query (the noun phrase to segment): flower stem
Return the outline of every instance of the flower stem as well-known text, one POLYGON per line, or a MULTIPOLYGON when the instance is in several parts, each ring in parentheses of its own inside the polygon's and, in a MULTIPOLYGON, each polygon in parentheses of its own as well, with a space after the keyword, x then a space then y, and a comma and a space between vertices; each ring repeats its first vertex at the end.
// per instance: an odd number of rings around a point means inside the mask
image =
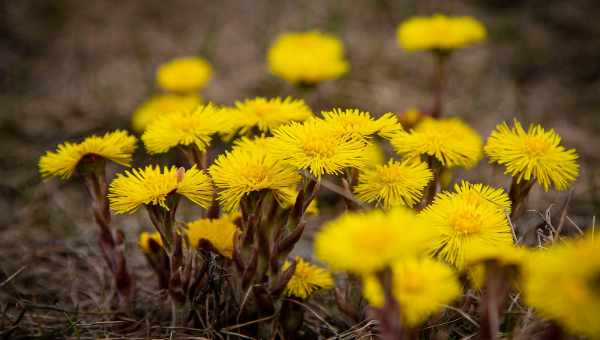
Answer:
POLYGON ((435 64, 435 68, 432 83, 433 81, 433 106, 431 112, 431 117, 438 119, 443 116, 443 99, 446 88, 447 76, 447 66, 448 54, 444 52, 438 51, 434 51, 435 64))

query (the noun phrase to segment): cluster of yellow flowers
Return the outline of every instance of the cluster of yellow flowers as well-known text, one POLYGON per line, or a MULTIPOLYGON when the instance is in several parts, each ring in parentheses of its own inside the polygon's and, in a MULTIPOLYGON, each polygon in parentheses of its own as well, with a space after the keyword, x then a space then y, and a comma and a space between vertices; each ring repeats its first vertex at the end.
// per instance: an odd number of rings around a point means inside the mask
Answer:
MULTIPOLYGON (((570 330, 592 336, 600 335, 595 318, 600 314, 600 246, 591 232, 581 239, 538 251, 519 246, 510 220, 516 206, 522 204, 534 182, 544 189, 566 190, 578 176, 577 152, 561 145, 557 133, 532 124, 526 131, 519 121, 499 124, 486 141, 460 118, 434 118, 412 112, 408 129, 394 112, 375 115, 362 110, 333 108, 316 115, 302 99, 259 97, 236 102, 231 107, 203 104, 197 93, 211 79, 211 66, 201 58, 177 59, 160 67, 155 81, 166 93, 152 98, 135 113, 132 122, 149 154, 166 153, 173 149, 181 150, 190 164, 189 168, 151 165, 117 174, 106 190, 112 212, 129 215, 146 206, 157 230, 140 234, 139 245, 146 255, 163 251, 172 258, 178 255, 169 243, 183 236, 186 248, 213 253, 233 272, 237 267, 240 287, 248 287, 250 273, 255 270, 257 283, 270 288, 271 295, 307 300, 318 290, 335 287, 333 272, 346 272, 360 279, 362 292, 373 308, 393 316, 393 308, 400 308, 401 324, 413 329, 460 297, 464 287, 459 278, 462 272, 468 274, 476 288, 484 288, 499 273, 517 272, 526 301, 545 317, 555 319, 570 330), (359 203, 362 210, 346 212, 323 225, 314 237, 315 256, 327 265, 327 269, 288 255, 304 229, 306 212, 317 212, 313 199, 320 185, 338 181, 348 210, 358 209, 350 203, 359 203), (438 192, 439 179, 451 168, 473 168, 486 155, 491 163, 502 165, 513 180, 510 192, 484 184, 461 181, 450 190, 438 192), (203 218, 181 225, 174 223, 177 203, 182 196, 203 209, 203 218), (210 163, 207 156, 217 137, 231 146, 210 163), (397 155, 387 160, 378 144, 388 142, 397 155), (546 282, 556 283, 556 290, 546 289, 546 282), (218 206, 227 213, 219 217, 218 206)), ((349 70, 341 42, 333 36, 315 31, 280 35, 267 54, 271 72, 295 85, 311 85, 341 76, 349 70)), ((40 158, 39 167, 42 177, 57 176, 65 179, 108 160, 130 167, 137 139, 122 130, 100 136, 91 136, 78 143, 67 142, 40 158)), ((398 27, 398 43, 407 50, 450 51, 485 39, 485 28, 473 18, 437 16, 412 18, 398 27)), ((170 274, 175 275, 178 269, 170 268, 170 274)))

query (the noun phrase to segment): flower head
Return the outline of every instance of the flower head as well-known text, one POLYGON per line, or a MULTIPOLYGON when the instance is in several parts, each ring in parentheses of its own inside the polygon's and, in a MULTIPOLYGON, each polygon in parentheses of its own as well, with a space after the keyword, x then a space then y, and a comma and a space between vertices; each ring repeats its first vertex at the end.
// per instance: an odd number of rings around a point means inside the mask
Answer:
POLYGON ((193 94, 184 95, 174 94, 159 94, 153 96, 139 106, 133 114, 132 119, 132 126, 135 131, 140 133, 144 131, 150 122, 159 117, 165 114, 181 111, 190 111, 197 106, 199 106, 202 102, 201 98, 197 95, 193 94))
POLYGON ((198 170, 195 166, 187 170, 174 167, 165 167, 161 170, 158 166, 148 166, 142 169, 136 169, 120 174, 111 182, 108 195, 111 209, 118 214, 126 214, 135 212, 142 205, 154 205, 168 209, 166 202, 167 197, 172 194, 177 194, 185 197, 196 204, 206 208, 211 205, 213 192, 210 178, 203 171, 198 170))
POLYGON ((547 192, 552 184, 559 191, 567 189, 572 182, 578 177, 579 167, 576 161, 578 156, 574 149, 566 149, 560 145, 561 137, 552 130, 546 131, 539 125, 531 125, 528 131, 524 130, 519 121, 515 120, 512 129, 505 122, 497 126, 496 130, 492 132, 484 148, 485 152, 491 161, 506 166, 506 172, 515 177, 518 184, 522 181, 537 181, 547 192))
POLYGON ((367 165, 371 167, 375 167, 376 166, 385 164, 385 154, 380 144, 375 141, 369 141, 364 151, 364 154, 367 161, 367 165))
POLYGON ((66 142, 57 146, 57 151, 49 151, 39 159, 39 170, 43 178, 54 176, 58 176, 64 179, 70 178, 73 174, 82 160, 87 157, 93 159, 97 157, 110 160, 124 166, 130 166, 132 155, 136 147, 136 138, 130 135, 125 131, 119 130, 107 133, 102 136, 91 135, 79 143, 66 142))
POLYGON ((376 210, 364 213, 348 213, 326 224, 320 232, 315 236, 315 252, 317 257, 328 264, 334 270, 343 270, 359 274, 368 274, 381 269, 398 259, 420 254, 427 249, 432 236, 431 231, 413 211, 399 206, 387 212, 376 210))
MULTIPOLYGON (((285 293, 288 296, 294 296, 302 299, 306 299, 313 293, 318 290, 332 288, 333 286, 333 279, 330 273, 326 270, 322 268, 305 261, 299 257, 295 257, 296 268, 292 277, 286 286, 285 293)), ((286 261, 283 266, 283 271, 290 267, 290 262, 286 261)))
POLYGON ((183 58, 177 58, 170 61, 159 66, 156 76, 156 82, 160 88, 166 91, 184 93, 194 92, 204 88, 212 76, 212 69, 210 65, 205 59, 197 57, 187 57, 183 58))
POLYGON ((511 245, 513 241, 512 232, 503 205, 491 201, 496 197, 496 202, 504 202, 504 197, 497 199, 493 189, 478 190, 473 187, 459 187, 456 193, 443 192, 437 195, 433 203, 420 212, 422 217, 430 227, 437 233, 432 248, 432 253, 439 258, 460 269, 464 268, 465 256, 472 251, 473 247, 483 244, 489 247, 497 247, 505 245, 511 245))
POLYGON ((524 274, 523 293, 526 301, 530 306, 535 307, 540 316, 558 321, 563 326, 573 332, 593 338, 600 337, 600 324, 597 319, 600 314, 600 240, 590 231, 584 238, 577 240, 572 240, 560 245, 555 245, 546 250, 535 252, 527 260, 524 274))
POLYGON ((355 187, 355 191, 357 198, 366 202, 383 206, 387 208, 399 205, 413 206, 422 199, 423 190, 433 177, 432 172, 424 162, 408 160, 401 162, 390 160, 388 164, 376 166, 375 168, 363 170, 359 178, 359 184, 355 187))
POLYGON ((210 168, 210 173, 219 192, 218 199, 226 210, 232 211, 238 208, 241 199, 250 193, 265 190, 270 190, 278 201, 283 202, 288 188, 296 185, 299 181, 300 177, 294 168, 285 163, 270 156, 269 152, 262 146, 261 140, 254 143, 247 139, 242 145, 235 146, 231 151, 218 157, 210 168))
MULTIPOLYGON (((444 308, 448 304, 460 296, 461 290, 457 277, 452 268, 440 262, 427 258, 409 258, 393 262, 392 267, 392 292, 401 309, 403 322, 412 327, 417 326, 425 321, 428 317, 444 308)), ((371 304, 377 307, 383 307, 384 301, 383 291, 380 284, 374 276, 369 276, 365 279, 364 290, 364 295, 371 304)))
POLYGON ((457 118, 438 119, 426 118, 410 132, 401 132, 395 135, 391 141, 392 145, 398 153, 410 158, 418 158, 422 155, 427 155, 435 157, 444 167, 462 167, 469 168, 473 166, 478 162, 482 155, 482 141, 480 136, 469 126, 457 118))
POLYGON ((151 233, 145 231, 140 234, 138 242, 139 247, 141 248, 144 253, 152 253, 156 251, 158 247, 163 247, 162 239, 160 233, 157 231, 151 233))
POLYGON ((283 159, 298 169, 308 170, 311 174, 319 179, 325 174, 338 174, 348 167, 360 168, 366 164, 364 153, 366 146, 365 142, 346 135, 341 135, 336 127, 317 119, 311 119, 302 124, 294 123, 275 129, 271 149, 274 156, 283 159))
POLYGON ((361 111, 357 109, 348 109, 344 110, 338 109, 334 109, 331 111, 325 111, 321 112, 326 122, 340 129, 341 133, 349 135, 356 138, 367 138, 372 136, 378 134, 384 137, 389 137, 402 130, 394 113, 387 113, 375 120, 369 113, 361 111))
POLYGON ((400 24, 397 31, 398 44, 404 49, 408 51, 427 50, 436 50, 447 51, 464 47, 485 40, 486 36, 486 29, 480 22, 471 17, 449 17, 441 14, 437 14, 430 17, 413 17, 400 24))
POLYGON ((255 127, 262 132, 268 132, 275 128, 292 121, 303 121, 313 116, 313 113, 302 99, 293 99, 289 97, 282 99, 278 97, 269 99, 258 97, 253 99, 249 99, 242 102, 236 102, 233 111, 228 113, 237 120, 236 124, 242 127, 242 133, 248 132, 255 127))
POLYGON ((237 228, 234 222, 240 215, 235 214, 225 215, 217 219, 199 219, 188 224, 187 235, 191 247, 198 248, 207 248, 218 253, 223 256, 230 258, 232 257, 233 249, 233 243, 237 228))
POLYGON ((494 188, 481 183, 477 183, 473 184, 463 180, 460 184, 455 184, 454 188, 455 193, 442 192, 439 196, 457 196, 462 198, 468 205, 475 205, 487 202, 497 207, 499 211, 506 213, 510 213, 511 209, 511 202, 506 192, 500 188, 494 188))
POLYGON ((144 143, 148 152, 152 154, 164 153, 177 146, 195 145, 200 151, 204 151, 208 146, 211 139, 211 135, 226 129, 228 125, 225 120, 219 109, 211 104, 207 104, 188 111, 178 111, 163 115, 157 118, 150 123, 142 136, 142 140, 144 143))
POLYGON ((297 84, 301 83, 308 84, 314 84, 322 81, 336 79, 348 71, 349 66, 344 57, 344 49, 340 40, 334 36, 316 31, 285 33, 280 35, 269 49, 268 54, 268 60, 269 68, 271 73, 282 78, 291 83, 297 84))

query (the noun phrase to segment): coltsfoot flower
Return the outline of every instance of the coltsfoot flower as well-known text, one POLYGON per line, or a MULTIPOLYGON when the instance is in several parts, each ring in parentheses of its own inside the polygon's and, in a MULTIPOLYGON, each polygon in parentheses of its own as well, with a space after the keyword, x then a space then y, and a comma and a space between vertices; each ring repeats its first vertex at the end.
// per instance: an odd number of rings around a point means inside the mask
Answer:
POLYGON ((300 180, 300 176, 293 167, 271 156, 268 150, 262 146, 262 139, 254 143, 248 140, 235 147, 229 152, 218 157, 210 168, 210 173, 219 192, 218 198, 224 208, 228 211, 235 211, 239 206, 240 200, 250 193, 265 190, 270 190, 279 202, 285 202, 289 187, 294 187, 300 180))
POLYGON ((212 76, 212 67, 205 59, 198 57, 185 57, 174 59, 159 66, 156 75, 156 84, 165 91, 183 93, 188 93, 198 91, 204 88, 212 76))
POLYGON ((348 62, 344 59, 344 49, 340 40, 334 36, 316 31, 309 31, 307 32, 290 32, 282 34, 277 38, 268 51, 268 63, 270 72, 275 75, 293 84, 315 84, 327 80, 335 79, 341 76, 347 72, 349 68, 348 62))
POLYGON ((359 177, 359 183, 354 190, 358 199, 369 203, 373 203, 388 208, 393 206, 402 205, 412 207, 422 199, 424 189, 433 177, 433 173, 425 163, 419 161, 407 160, 401 162, 390 160, 387 164, 364 170, 359 177))
POLYGON ((505 213, 510 213, 511 209, 511 202, 506 192, 501 188, 496 188, 480 183, 471 183, 463 180, 460 184, 455 184, 454 189, 455 193, 445 192, 439 193, 440 197, 457 196, 462 198, 468 205, 475 205, 487 202, 497 207, 499 211, 505 213))
POLYGON ((177 146, 195 145, 200 151, 204 151, 210 143, 212 134, 226 130, 229 125, 220 110, 220 109, 211 104, 205 104, 188 111, 178 111, 163 115, 155 119, 147 126, 146 130, 142 136, 142 140, 147 150, 151 154, 164 153, 177 146))
POLYGON ((166 203, 167 197, 172 194, 177 194, 185 197, 199 206, 206 208, 212 203, 213 191, 210 178, 205 173, 194 166, 187 170, 174 167, 165 167, 161 170, 159 166, 148 166, 142 169, 134 169, 123 174, 117 174, 116 178, 111 182, 108 195, 111 209, 118 214, 127 214, 134 213, 141 205, 149 205, 160 206, 165 209, 169 209, 166 203))
POLYGON ((443 192, 437 195, 432 204, 426 207, 420 214, 427 224, 437 234, 432 246, 432 254, 461 270, 464 266, 465 259, 475 246, 483 244, 489 247, 496 247, 513 244, 512 232, 507 218, 504 204, 506 200, 505 195, 498 195, 494 190, 483 187, 478 188, 471 186, 458 186, 456 193, 443 192))
POLYGON ((156 247, 163 247, 162 239, 160 234, 158 231, 152 232, 145 232, 145 231, 140 234, 138 242, 139 247, 141 248, 144 253, 153 253, 156 247))
POLYGON ((56 176, 65 179, 70 178, 76 170, 81 161, 86 157, 107 159, 124 166, 130 166, 133 152, 135 151, 137 139, 125 131, 119 130, 107 133, 102 136, 93 135, 84 139, 81 143, 76 143, 66 142, 57 146, 56 151, 49 151, 39 159, 39 170, 42 177, 56 176))
POLYGON ((364 153, 366 146, 365 142, 347 135, 341 135, 336 127, 321 120, 311 118, 302 124, 294 123, 276 129, 270 150, 274 156, 282 159, 298 169, 307 170, 319 180, 325 174, 340 174, 344 169, 349 167, 360 168, 366 165, 366 159, 364 153))
POLYGON ((139 106, 133 114, 132 117, 132 126, 135 131, 141 133, 145 130, 149 123, 158 117, 170 113, 182 111, 190 111, 202 103, 200 96, 193 94, 186 95, 172 94, 159 94, 153 96, 139 106))
POLYGON ((304 121, 314 116, 311 110, 302 99, 294 99, 289 97, 282 99, 278 97, 269 99, 261 97, 252 99, 248 99, 244 101, 239 101, 235 103, 235 108, 228 110, 227 114, 237 121, 232 123, 242 127, 242 134, 249 132, 254 128, 263 133, 269 132, 275 128, 292 121, 304 121))
POLYGON ((339 129, 342 134, 348 134, 355 138, 367 138, 377 134, 383 137, 389 137, 402 130, 394 113, 386 113, 376 119, 372 117, 370 113, 361 111, 357 109, 334 109, 331 111, 324 111, 320 113, 323 115, 324 121, 339 129))
POLYGON ((398 207, 386 212, 375 210, 364 213, 348 213, 330 222, 326 223, 322 230, 315 236, 315 253, 318 258, 326 263, 334 270, 341 270, 359 274, 373 273, 383 268, 398 259, 419 255, 427 250, 433 236, 431 230, 412 210, 402 207, 398 207))
POLYGON ((600 240, 592 232, 588 232, 582 239, 568 241, 563 244, 553 246, 548 249, 533 253, 526 262, 524 277, 523 292, 526 303, 535 308, 538 314, 542 317, 555 320, 572 332, 593 338, 600 337, 600 324, 597 319, 600 314, 600 240))
POLYGON ((231 214, 229 215, 225 215, 217 219, 199 219, 188 224, 187 235, 191 247, 198 248, 208 247, 212 250, 217 252, 224 257, 231 258, 233 251, 233 243, 237 228, 234 222, 239 216, 238 214, 231 214))
POLYGON ((485 40, 487 35, 486 30, 482 23, 471 17, 451 17, 441 14, 437 14, 430 17, 413 17, 400 24, 397 31, 397 37, 399 46, 407 51, 430 50, 450 51, 451 50, 465 47, 485 40))
POLYGON ((471 168, 482 158, 482 139, 474 130, 458 118, 435 119, 431 118, 426 118, 410 132, 401 132, 397 134, 392 138, 391 142, 396 151, 400 154, 408 158, 420 158, 421 154, 435 157, 445 168, 458 167, 471 168))
POLYGON ((505 173, 513 175, 518 184, 522 181, 537 181, 546 192, 552 186, 560 191, 566 190, 577 177, 579 172, 579 167, 576 161, 578 156, 574 149, 567 149, 560 145, 561 137, 553 130, 546 131, 539 125, 532 125, 526 132, 519 121, 514 120, 514 125, 511 129, 505 122, 497 126, 488 139, 484 149, 491 162, 506 166, 505 173))
MULTIPOLYGON (((330 273, 325 269, 305 261, 301 257, 296 257, 296 268, 292 277, 286 286, 285 293, 288 296, 295 296, 305 300, 315 292, 321 289, 328 289, 333 287, 333 279, 330 273)), ((286 261, 283 265, 283 271, 290 267, 290 262, 286 261)))
MULTIPOLYGON (((434 313, 443 310, 444 306, 450 303, 461 295, 461 289, 456 274, 451 268, 443 263, 427 258, 410 258, 394 262, 391 266, 392 270, 392 292, 400 307, 402 320, 409 327, 418 326, 434 313)), ((384 295, 380 284, 375 277, 369 276, 365 279, 364 294, 371 305, 378 307, 384 307, 384 295)))

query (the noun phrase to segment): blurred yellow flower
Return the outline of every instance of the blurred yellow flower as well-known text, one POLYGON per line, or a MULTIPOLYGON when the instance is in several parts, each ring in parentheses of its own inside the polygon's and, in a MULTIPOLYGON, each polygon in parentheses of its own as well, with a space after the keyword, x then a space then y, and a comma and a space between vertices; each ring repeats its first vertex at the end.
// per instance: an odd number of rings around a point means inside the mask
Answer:
MULTIPOLYGON (((316 291, 322 289, 328 289, 333 287, 333 279, 330 273, 324 269, 308 262, 299 257, 295 257, 296 263, 296 268, 292 277, 286 286, 285 293, 288 296, 294 296, 302 299, 306 299, 316 291)), ((283 271, 290 267, 290 262, 286 261, 283 266, 283 271)))
POLYGON ((340 40, 334 36, 316 31, 309 31, 307 32, 291 32, 281 34, 275 41, 269 49, 267 57, 270 72, 275 75, 293 84, 314 84, 322 81, 335 79, 341 76, 347 72, 349 68, 348 62, 344 59, 344 49, 340 40))
MULTIPOLYGON (((409 258, 394 262, 391 266, 392 270, 392 292, 400 307, 402 320, 408 327, 415 327, 422 323, 433 314, 444 309, 444 306, 461 296, 461 288, 457 277, 452 268, 440 262, 427 258, 409 258)), ((383 307, 384 303, 383 291, 379 282, 374 276, 367 276, 364 282, 364 294, 370 304, 376 307, 383 307)))
POLYGON ((402 23, 398 26, 397 35, 398 43, 400 47, 408 51, 427 50, 437 50, 446 51, 466 47, 472 44, 480 42, 486 39, 486 30, 482 23, 471 17, 451 17, 441 14, 437 14, 430 17, 412 17, 402 23))
POLYGON ((165 91, 183 93, 188 93, 198 91, 204 88, 212 76, 212 67, 205 59, 198 57, 186 57, 174 59, 159 66, 156 75, 156 84, 165 91))
POLYGON ((401 125, 406 128, 412 127, 416 125, 422 118, 424 118, 425 114, 415 107, 410 107, 405 111, 400 114, 398 119, 401 125))
POLYGON ((153 96, 139 106, 133 114, 132 117, 132 126, 135 131, 141 133, 145 130, 149 123, 155 119, 165 114, 181 111, 190 111, 202 103, 200 96, 193 94, 189 95, 169 94, 159 94, 153 96))
POLYGON ((361 213, 348 213, 324 225, 323 229, 315 235, 315 253, 318 258, 328 264, 334 270, 342 270, 360 274, 372 273, 383 268, 398 259, 417 255, 427 250, 433 236, 431 230, 412 210, 402 207, 398 207, 386 212, 379 210, 361 213))
POLYGON ((367 145, 364 141, 340 134, 337 128, 318 119, 311 119, 301 124, 294 122, 274 130, 274 136, 270 150, 274 156, 283 159, 298 169, 306 169, 319 180, 325 174, 340 174, 346 168, 352 167, 359 168, 365 166, 366 162, 364 151, 367 145))
POLYGON ((387 113, 375 120, 370 113, 361 111, 357 109, 334 109, 331 111, 323 111, 320 113, 324 116, 324 121, 339 129, 342 134, 347 134, 355 138, 367 138, 377 134, 383 137, 390 137, 403 129, 398 122, 397 117, 392 113, 387 113))
POLYGON ((489 247, 496 247, 513 244, 512 231, 507 219, 506 213, 498 204, 488 200, 492 195, 483 194, 493 192, 493 188, 478 191, 460 186, 457 193, 444 192, 437 195, 432 204, 426 207, 420 214, 427 224, 437 235, 432 245, 432 254, 461 270, 464 266, 465 257, 472 251, 473 247, 483 244, 489 247))
POLYGON ((593 338, 600 338, 600 324, 597 319, 600 314, 600 239, 593 232, 589 232, 581 239, 568 241, 563 244, 555 244, 548 249, 533 253, 526 262, 524 277, 523 292, 526 303, 535 308, 538 314, 542 317, 555 320, 572 332, 593 338))
POLYGON ((547 192, 553 185, 558 191, 566 190, 577 177, 579 172, 579 167, 576 161, 578 156, 574 149, 566 149, 560 145, 561 137, 553 130, 546 131, 539 125, 531 125, 526 132, 519 121, 515 120, 512 130, 505 122, 497 126, 488 139, 484 149, 491 162, 506 165, 506 172, 512 175, 518 183, 522 181, 537 181, 547 192))
POLYGON ((57 146, 56 151, 48 151, 40 158, 39 165, 39 170, 42 177, 58 176, 63 179, 67 179, 71 177, 82 160, 88 156, 91 160, 98 158, 102 158, 107 159, 124 166, 130 166, 133 152, 135 151, 137 140, 125 131, 118 130, 116 131, 107 133, 102 136, 93 135, 84 139, 81 143, 76 143, 66 142, 57 146))
POLYGON ((163 246, 162 239, 158 231, 152 232, 145 232, 145 231, 140 234, 138 242, 139 247, 141 248, 143 252, 148 253, 152 253, 156 250, 156 246, 161 247, 163 246))
POLYGON ((469 168, 474 166, 482 157, 482 139, 474 130, 458 118, 449 118, 436 120, 432 118, 426 118, 413 129, 409 132, 401 132, 395 135, 391 141, 392 145, 399 154, 409 158, 416 158, 420 159, 420 155, 427 155, 435 157, 445 168, 456 167, 462 167, 469 168))
POLYGON ((210 143, 212 134, 226 130, 229 126, 219 108, 211 104, 207 104, 199 106, 194 109, 187 111, 178 111, 163 115, 153 120, 147 127, 141 138, 147 150, 151 154, 164 153, 177 146, 195 145, 200 151, 204 151, 210 143))
POLYGON ((231 214, 229 215, 225 215, 217 219, 199 219, 188 224, 187 235, 191 247, 198 248, 209 248, 209 250, 216 251, 221 255, 228 258, 232 258, 234 238, 237 230, 235 223, 234 224, 235 219, 239 218, 239 214, 231 214))
POLYGON ((294 168, 285 163, 270 156, 268 150, 262 146, 260 140, 256 144, 247 139, 244 144, 235 146, 231 151, 218 157, 210 168, 210 173, 219 192, 218 198, 224 208, 228 211, 232 211, 238 208, 241 199, 250 193, 265 190, 270 190, 278 201, 285 202, 288 188, 294 186, 299 182, 300 176, 294 168))
POLYGON ((206 208, 212 203, 213 191, 210 178, 202 171, 194 167, 184 171, 183 168, 170 167, 164 167, 162 171, 159 166, 148 166, 142 169, 134 169, 123 174, 117 174, 116 178, 111 182, 108 195, 111 209, 118 214, 126 214, 135 212, 142 205, 157 205, 167 209, 166 200, 168 195, 175 194, 181 195, 200 206, 206 208))
POLYGON ((367 166, 371 167, 371 168, 376 166, 385 164, 385 154, 379 143, 375 141, 368 141, 366 148, 365 147, 364 153, 366 160, 367 166))
POLYGON ((253 99, 248 99, 244 101, 235 103, 235 107, 228 112, 231 118, 237 120, 234 124, 242 127, 242 134, 249 132, 254 128, 261 132, 268 132, 286 123, 293 121, 303 121, 313 116, 313 113, 302 99, 293 99, 289 97, 282 99, 278 97, 269 99, 258 97, 253 99))
POLYGON ((425 163, 418 161, 406 160, 401 162, 390 160, 387 164, 364 170, 359 177, 359 183, 354 190, 358 199, 370 203, 375 203, 379 206, 388 208, 393 206, 402 205, 412 207, 422 198, 424 189, 433 177, 432 172, 425 163))

